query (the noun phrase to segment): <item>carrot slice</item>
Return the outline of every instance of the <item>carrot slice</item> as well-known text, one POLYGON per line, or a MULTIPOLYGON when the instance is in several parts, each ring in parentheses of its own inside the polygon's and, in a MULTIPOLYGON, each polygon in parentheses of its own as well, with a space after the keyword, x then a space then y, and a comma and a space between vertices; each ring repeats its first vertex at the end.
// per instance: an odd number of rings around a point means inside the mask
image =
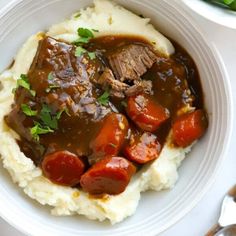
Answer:
POLYGON ((85 168, 85 166, 82 160, 76 155, 67 151, 59 151, 48 155, 43 159, 42 166, 43 174, 54 183, 61 185, 68 186, 74 186, 78 184, 83 173, 85 168))
POLYGON ((205 132, 207 128, 208 124, 207 118, 205 112, 202 110, 196 110, 196 111, 182 115, 176 119, 172 126, 173 134, 173 140, 176 145, 181 147, 185 147, 189 145, 193 142, 201 137, 205 132))
POLYGON ((148 132, 144 132, 141 136, 135 137, 135 139, 132 143, 125 147, 124 152, 125 156, 130 160, 135 162, 139 164, 144 164, 152 160, 156 159, 159 155, 161 150, 161 146, 157 139, 157 137, 153 134, 148 132))
POLYGON ((92 155, 89 159, 92 164, 98 160, 104 157, 111 156, 116 156, 119 152, 125 139, 128 129, 128 122, 125 116, 121 114, 112 113, 106 117, 104 121, 103 125, 98 133, 95 138, 91 141, 90 146, 93 151, 92 155))
POLYGON ((127 113, 131 120, 133 120, 136 125, 140 128, 145 131, 153 132, 159 128, 161 124, 167 120, 170 116, 168 109, 165 108, 151 99, 152 98, 146 95, 136 95, 138 96, 129 97, 128 102, 127 109, 127 113))
POLYGON ((135 173, 136 169, 133 164, 124 158, 120 157, 108 157, 98 162, 89 169, 81 178, 80 184, 83 190, 91 194, 112 194, 114 195, 119 194, 124 191, 128 184, 133 174, 135 173))

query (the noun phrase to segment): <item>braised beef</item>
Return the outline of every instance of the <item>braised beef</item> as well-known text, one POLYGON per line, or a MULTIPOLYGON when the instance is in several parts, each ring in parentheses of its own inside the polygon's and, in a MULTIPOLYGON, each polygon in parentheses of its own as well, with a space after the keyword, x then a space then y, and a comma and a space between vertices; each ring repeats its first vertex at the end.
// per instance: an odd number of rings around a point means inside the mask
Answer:
POLYGON ((103 73, 99 78, 97 82, 97 83, 101 85, 103 89, 110 89, 110 91, 111 95, 120 98, 124 98, 124 91, 128 89, 129 87, 129 85, 125 83, 115 79, 115 78, 111 69, 107 68, 106 67, 103 73))
POLYGON ((134 81, 134 85, 129 87, 125 92, 125 95, 128 96, 133 96, 139 93, 144 93, 151 94, 153 93, 152 86, 152 81, 148 80, 136 80, 138 81, 134 81))
POLYGON ((119 81, 132 80, 138 80, 145 73, 146 73, 149 68, 151 68, 157 59, 157 56, 149 46, 145 46, 141 44, 133 44, 125 46, 124 46, 117 49, 115 52, 108 56, 109 62, 112 70, 115 75, 116 79, 121 80, 119 81))
POLYGON ((128 83, 122 82, 116 79, 114 76, 113 72, 109 68, 105 68, 104 72, 102 74, 99 78, 97 82, 98 84, 102 86, 103 89, 109 89, 110 91, 110 95, 119 98, 125 98, 125 96, 131 96, 142 92, 150 94, 152 94, 152 81, 148 80, 142 80, 141 78, 137 80, 133 81, 133 85, 129 85, 128 83))

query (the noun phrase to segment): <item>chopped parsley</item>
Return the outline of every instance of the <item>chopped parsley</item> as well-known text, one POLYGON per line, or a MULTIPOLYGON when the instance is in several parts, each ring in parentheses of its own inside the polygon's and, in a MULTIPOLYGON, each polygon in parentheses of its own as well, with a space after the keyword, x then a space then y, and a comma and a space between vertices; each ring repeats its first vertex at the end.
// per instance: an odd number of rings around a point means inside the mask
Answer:
MULTIPOLYGON (((55 114, 51 114, 53 113, 51 109, 48 105, 44 104, 43 104, 42 108, 39 114, 40 121, 34 121, 34 125, 35 124, 30 130, 30 132, 33 137, 36 141, 39 141, 39 135, 43 134, 52 133, 56 130, 58 129, 58 121, 59 121, 61 117, 63 112, 65 112, 69 117, 70 115, 67 108, 65 108, 55 114)), ((27 111, 30 115, 30 113, 28 110, 27 111)), ((31 110, 33 113, 35 112, 31 110)))
POLYGON ((96 53, 94 52, 88 52, 87 50, 80 46, 79 45, 76 49, 75 54, 76 57, 80 57, 86 53, 87 53, 87 54, 91 60, 94 60, 96 57, 96 53))
POLYGON ((79 18, 81 15, 81 13, 79 12, 75 14, 74 17, 75 18, 79 18))
POLYGON ((21 104, 21 109, 25 115, 30 116, 36 116, 37 115, 37 111, 32 110, 27 104, 21 104))
POLYGON ((62 110, 58 112, 56 116, 57 120, 61 120, 60 119, 64 111, 68 116, 71 116, 67 108, 65 108, 63 109, 62 110))
POLYGON ((17 87, 22 87, 28 90, 30 90, 30 86, 27 76, 23 74, 21 74, 20 79, 17 80, 17 87))
POLYGON ((80 57, 81 56, 88 51, 80 46, 79 45, 76 49, 75 54, 76 57, 80 57))
POLYGON ((48 86, 50 87, 48 88, 52 89, 61 88, 61 86, 60 85, 52 84, 48 86))
POLYGON ((95 52, 89 52, 84 48, 82 46, 83 44, 87 44, 94 36, 93 31, 96 32, 98 32, 98 30, 92 29, 92 30, 85 28, 78 28, 77 32, 79 37, 74 43, 77 47, 75 52, 75 56, 78 57, 82 56, 83 54, 87 53, 90 59, 93 60, 97 57, 96 56, 95 52))
POLYGON ((54 76, 53 78, 53 73, 51 71, 48 75, 48 79, 49 81, 53 80, 54 76))
POLYGON ((39 115, 41 120, 42 121, 44 126, 55 130, 56 129, 58 129, 58 121, 56 117, 52 115, 52 111, 48 105, 44 104, 43 105, 43 106, 41 110, 39 115))
POLYGON ((109 95, 110 97, 109 91, 105 91, 97 100, 101 105, 107 106, 109 102, 109 95))
POLYGON ((97 32, 98 32, 100 31, 96 29, 92 29, 92 31, 97 32))
POLYGON ((13 88, 13 92, 15 92, 17 88, 22 87, 29 91, 31 94, 31 95, 35 97, 36 93, 34 90, 31 90, 31 87, 27 77, 25 74, 21 74, 20 79, 17 80, 17 86, 14 90, 13 88))
POLYGON ((36 122, 35 121, 35 126, 30 129, 30 132, 33 137, 36 141, 39 141, 39 135, 42 134, 52 133, 55 131, 53 130, 49 127, 43 127, 40 123, 36 122))
POLYGON ((90 38, 88 39, 94 38, 94 35, 92 31, 86 28, 78 28, 77 33, 78 31, 78 35, 82 38, 90 38))
POLYGON ((80 38, 75 41, 74 42, 75 45, 78 46, 82 44, 84 44, 88 43, 90 39, 88 38, 80 38))
POLYGON ((97 57, 96 56, 95 52, 88 52, 88 55, 91 60, 93 60, 97 57))

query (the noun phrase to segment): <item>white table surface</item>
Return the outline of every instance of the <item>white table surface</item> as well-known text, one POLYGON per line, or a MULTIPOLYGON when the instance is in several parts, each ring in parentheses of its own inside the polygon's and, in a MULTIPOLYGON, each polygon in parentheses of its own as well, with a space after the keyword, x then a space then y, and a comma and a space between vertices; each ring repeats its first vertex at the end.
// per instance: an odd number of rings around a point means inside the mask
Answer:
MULTIPOLYGON (((217 221, 221 202, 224 194, 230 187, 236 183, 236 159, 235 155, 236 151, 236 132, 233 132, 233 134, 225 162, 223 164, 214 184, 209 191, 196 207, 181 220, 165 232, 160 235, 163 236, 203 236, 206 231, 217 221)), ((191 14, 194 19, 201 27, 205 33, 206 37, 214 43, 218 49, 226 65, 230 78, 231 82, 232 92, 236 91, 236 45, 235 41, 236 35, 236 30, 229 29, 211 22, 203 18, 192 12, 191 14)), ((16 230, 3 220, 0 217, 0 236, 24 236, 23 234, 16 230)), ((10 1, 8 0, 0 0, 0 9, 10 1)), ((234 104, 236 104, 236 93, 234 99, 234 104)), ((234 124, 234 131, 236 131, 236 127, 234 124)), ((235 118, 236 116, 236 108, 235 110, 235 118)))

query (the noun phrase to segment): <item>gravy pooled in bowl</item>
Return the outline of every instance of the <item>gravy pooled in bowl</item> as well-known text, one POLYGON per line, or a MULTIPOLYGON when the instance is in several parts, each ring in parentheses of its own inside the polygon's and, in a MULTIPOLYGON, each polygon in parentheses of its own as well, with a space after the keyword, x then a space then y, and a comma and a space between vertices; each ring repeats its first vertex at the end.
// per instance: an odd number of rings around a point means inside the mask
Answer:
POLYGON ((135 212, 142 192, 149 190, 157 191, 173 188, 178 178, 178 168, 196 141, 203 136, 208 126, 207 116, 204 107, 201 85, 197 69, 190 55, 176 43, 172 43, 152 26, 147 19, 142 18, 110 1, 102 0, 94 0, 94 6, 83 9, 64 22, 54 25, 45 33, 40 32, 30 37, 22 47, 16 57, 14 65, 0 75, 3 88, 0 93, 4 93, 5 100, 0 103, 2 112, 0 118, 0 152, 4 165, 14 180, 24 191, 27 195, 42 204, 53 206, 52 214, 60 216, 79 214, 84 215, 90 219, 109 220, 113 224, 121 221, 135 212), (123 203, 127 207, 120 207, 123 203))

